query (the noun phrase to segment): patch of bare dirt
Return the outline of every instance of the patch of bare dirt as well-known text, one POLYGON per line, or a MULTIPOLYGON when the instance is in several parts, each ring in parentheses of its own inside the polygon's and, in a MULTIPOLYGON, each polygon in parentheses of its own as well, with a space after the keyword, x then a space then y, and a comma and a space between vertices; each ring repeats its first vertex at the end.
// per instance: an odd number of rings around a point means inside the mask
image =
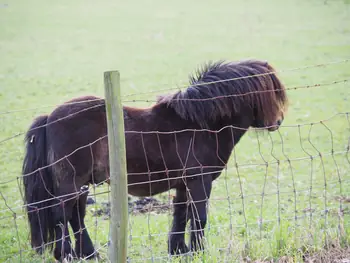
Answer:
MULTIPOLYGON (((157 214, 164 213, 168 212, 171 208, 171 205, 168 203, 162 202, 152 197, 144 197, 146 198, 141 198, 134 200, 133 201, 130 197, 128 202, 129 206, 129 213, 134 214, 143 214, 148 213, 157 214)), ((97 205, 97 209, 96 207, 93 207, 89 210, 92 212, 93 216, 103 216, 107 218, 110 216, 110 202, 101 202, 103 203, 97 205)), ((89 205, 94 204, 94 200, 91 198, 89 198, 87 204, 89 205)))

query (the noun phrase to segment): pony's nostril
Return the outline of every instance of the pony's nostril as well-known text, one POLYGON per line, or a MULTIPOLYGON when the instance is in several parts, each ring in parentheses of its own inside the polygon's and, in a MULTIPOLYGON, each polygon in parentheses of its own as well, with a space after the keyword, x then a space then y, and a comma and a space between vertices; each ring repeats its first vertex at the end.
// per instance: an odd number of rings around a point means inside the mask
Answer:
POLYGON ((282 120, 278 120, 277 123, 278 127, 279 126, 282 124, 282 120))

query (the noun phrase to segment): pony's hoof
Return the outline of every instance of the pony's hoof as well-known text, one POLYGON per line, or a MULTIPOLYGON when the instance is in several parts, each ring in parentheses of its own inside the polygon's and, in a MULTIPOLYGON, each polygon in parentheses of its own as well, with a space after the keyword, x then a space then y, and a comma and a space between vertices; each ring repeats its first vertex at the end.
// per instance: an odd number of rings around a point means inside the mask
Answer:
POLYGON ((189 252, 189 250, 187 246, 184 242, 179 243, 175 244, 170 247, 170 251, 169 251, 171 255, 178 255, 185 254, 189 252))
POLYGON ((193 252, 198 252, 196 253, 204 252, 204 246, 202 242, 192 242, 190 246, 190 251, 193 252))
POLYGON ((69 263, 73 262, 74 258, 75 257, 71 254, 66 255, 62 260, 62 263, 69 263))
POLYGON ((60 250, 61 249, 55 249, 54 252, 54 258, 59 262, 72 262, 74 259, 75 258, 74 251, 66 249, 63 253, 63 255, 60 250))

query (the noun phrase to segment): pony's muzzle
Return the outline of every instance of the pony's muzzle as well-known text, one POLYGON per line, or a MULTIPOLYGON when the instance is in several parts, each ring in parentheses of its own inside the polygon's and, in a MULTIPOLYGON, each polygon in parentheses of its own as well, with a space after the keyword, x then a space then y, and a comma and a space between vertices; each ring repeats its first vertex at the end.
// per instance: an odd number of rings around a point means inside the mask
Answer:
POLYGON ((281 125, 283 121, 283 117, 282 119, 277 120, 275 125, 272 126, 268 128, 268 131, 274 131, 278 130, 281 125))
POLYGON ((279 127, 278 125, 275 125, 270 127, 269 126, 268 131, 272 132, 277 130, 279 127))

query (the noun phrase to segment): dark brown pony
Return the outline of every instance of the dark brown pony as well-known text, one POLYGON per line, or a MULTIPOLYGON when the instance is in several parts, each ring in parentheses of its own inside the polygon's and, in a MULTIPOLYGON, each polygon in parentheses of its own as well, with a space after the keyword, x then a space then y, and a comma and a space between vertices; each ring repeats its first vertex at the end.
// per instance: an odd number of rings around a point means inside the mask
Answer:
MULTIPOLYGON (((203 248, 202 239, 207 219, 206 205, 211 193, 212 181, 218 177, 228 161, 233 148, 239 141, 249 127, 264 128, 274 132, 281 125, 287 101, 285 89, 269 64, 262 61, 251 60, 235 63, 219 62, 206 65, 191 78, 189 87, 185 90, 169 95, 161 96, 155 105, 146 109, 124 107, 128 184, 129 194, 137 196, 151 196, 176 188, 176 195, 174 199, 173 224, 168 240, 169 253, 175 254, 203 248), (191 233, 189 249, 185 243, 184 236, 187 221, 191 221, 191 233)), ((43 251, 47 242, 55 244, 54 255, 57 260, 70 255, 89 258, 97 255, 85 226, 84 221, 87 193, 80 190, 84 185, 103 183, 109 176, 107 129, 104 100, 92 96, 74 99, 56 108, 50 115, 40 116, 32 124, 26 135, 26 153, 23 166, 25 197, 31 233, 31 244, 39 252, 43 251), (68 229, 68 221, 74 231, 76 242, 74 254, 71 248, 68 229)))

